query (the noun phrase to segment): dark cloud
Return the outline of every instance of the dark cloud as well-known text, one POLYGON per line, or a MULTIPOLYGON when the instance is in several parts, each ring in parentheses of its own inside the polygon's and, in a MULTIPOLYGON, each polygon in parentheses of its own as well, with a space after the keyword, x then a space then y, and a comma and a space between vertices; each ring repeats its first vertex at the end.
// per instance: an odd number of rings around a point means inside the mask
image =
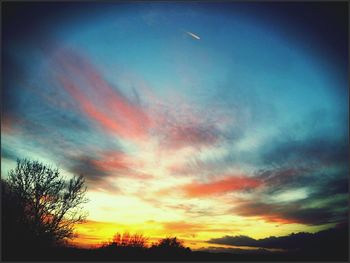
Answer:
POLYGON ((117 187, 111 184, 106 180, 110 174, 102 168, 96 164, 96 159, 92 157, 86 156, 81 156, 73 160, 70 160, 71 172, 78 175, 82 175, 86 179, 87 183, 89 189, 97 189, 100 191, 104 191, 112 193, 115 193, 119 191, 117 187))
POLYGON ((72 169, 71 167, 72 172, 76 174, 83 175, 88 181, 93 182, 101 181, 107 175, 106 171, 102 169, 97 165, 94 163, 95 159, 92 158, 87 156, 82 156, 80 157, 75 159, 72 163, 72 169))
POLYGON ((233 211, 235 213, 244 216, 257 216, 271 222, 284 223, 299 223, 311 225, 316 225, 339 222, 347 218, 347 212, 348 204, 347 200, 348 190, 348 179, 346 170, 341 170, 329 176, 326 171, 319 173, 303 168, 290 168, 286 169, 276 169, 262 172, 256 176, 264 182, 265 187, 262 192, 255 195, 249 200, 237 204, 233 211), (279 194, 287 196, 289 192, 292 196, 294 190, 296 195, 300 189, 306 189, 306 196, 295 196, 295 200, 291 199, 283 200, 283 198, 278 198, 279 194), (273 202, 264 202, 267 196, 274 198, 273 202))
POLYGON ((214 238, 209 240, 208 243, 220 244, 229 245, 241 246, 260 247, 264 247, 259 244, 259 240, 257 240, 248 236, 240 235, 238 236, 226 236, 219 238, 214 238))
POLYGON ((284 202, 274 203, 265 203, 255 200, 240 202, 233 210, 234 213, 243 216, 250 216, 259 217, 270 222, 283 223, 298 223, 310 225, 320 225, 330 223, 337 223, 346 219, 347 217, 347 201, 346 199, 347 195, 343 194, 340 199, 336 198, 332 199, 331 195, 328 200, 325 197, 319 198, 311 196, 294 202, 288 201, 288 203, 284 202), (318 206, 315 204, 319 203, 318 206))
POLYGON ((7 159, 11 160, 15 160, 19 157, 16 154, 16 153, 9 149, 5 147, 3 148, 2 146, 1 151, 1 157, 7 159))
POLYGON ((346 172, 344 170, 344 173, 335 177, 329 178, 320 182, 315 182, 314 188, 315 186, 314 192, 311 193, 309 197, 311 199, 319 199, 332 197, 336 195, 341 195, 348 194, 349 190, 348 183, 349 183, 347 175, 348 176, 346 172))
POLYGON ((348 200, 347 201, 348 191, 348 178, 345 170, 341 170, 334 174, 328 176, 326 171, 312 174, 311 169, 298 168, 291 168, 287 169, 278 169, 261 172, 257 177, 264 182, 265 187, 261 193, 253 195, 252 199, 243 201, 237 204, 232 211, 237 214, 243 216, 257 216, 270 222, 283 223, 298 223, 312 225, 317 225, 340 222, 347 218, 348 200), (287 198, 288 193, 292 195, 294 190, 296 195, 300 189, 306 189, 306 196, 295 196, 295 199, 289 199, 285 200, 277 197, 284 194, 287 198), (266 196, 273 198, 273 202, 261 201, 266 199, 266 196))
POLYGON ((281 168, 267 169, 269 170, 259 171, 256 176, 257 177, 264 181, 265 185, 268 186, 270 191, 276 191, 282 188, 290 188, 294 186, 299 186, 301 178, 307 179, 309 176, 310 169, 302 167, 279 167, 281 168))
POLYGON ((315 140, 305 141, 289 140, 289 143, 278 143, 270 148, 268 157, 269 163, 273 163, 269 169, 263 170, 256 173, 256 177, 263 181, 265 186, 263 192, 254 196, 252 200, 244 202, 233 210, 237 213, 248 216, 259 216, 269 221, 273 222, 288 223, 293 222, 312 225, 317 225, 329 223, 335 223, 346 219, 347 215, 348 201, 347 203, 348 185, 347 149, 344 143, 324 140, 315 140), (278 199, 278 195, 287 195, 289 191, 296 191, 295 195, 299 189, 306 189, 306 196, 296 196, 295 200, 288 200, 278 199), (264 200, 265 196, 276 197, 273 202, 266 203, 258 200, 264 200))
POLYGON ((300 232, 298 233, 293 233, 287 236, 283 236, 277 237, 273 236, 261 239, 256 239, 246 236, 226 236, 219 238, 210 239, 207 243, 217 244, 237 246, 244 246, 266 248, 289 249, 309 249, 307 250, 321 249, 323 248, 328 250, 338 244, 346 245, 348 242, 347 234, 348 236, 348 228, 349 227, 345 226, 341 228, 334 228, 326 230, 321 231, 313 234, 311 233, 300 232))
POLYGON ((268 194, 273 194, 290 189, 294 189, 308 186, 314 195, 318 191, 323 197, 327 197, 330 195, 347 192, 348 170, 346 167, 338 167, 335 169, 331 169, 331 167, 303 166, 297 167, 289 166, 284 167, 279 167, 263 170, 256 172, 255 176, 264 182, 266 189, 265 189, 268 194))
POLYGON ((274 138, 274 140, 266 143, 262 149, 260 154, 265 165, 278 165, 280 166, 284 164, 308 164, 309 166, 314 164, 329 165, 346 165, 349 156, 348 151, 348 140, 346 137, 342 137, 335 139, 329 136, 315 137, 308 137, 303 139, 293 138, 290 132, 289 134, 285 134, 279 138, 274 138))

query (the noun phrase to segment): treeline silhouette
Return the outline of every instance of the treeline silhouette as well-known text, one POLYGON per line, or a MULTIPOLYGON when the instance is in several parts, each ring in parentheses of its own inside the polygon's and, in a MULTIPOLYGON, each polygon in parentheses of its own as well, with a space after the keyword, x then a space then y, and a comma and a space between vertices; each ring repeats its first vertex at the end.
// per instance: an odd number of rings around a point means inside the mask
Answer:
POLYGON ((149 245, 148 242, 149 238, 146 237, 141 234, 134 234, 132 235, 127 232, 122 234, 118 233, 114 236, 112 241, 104 245, 95 250, 102 254, 104 258, 116 258, 126 260, 143 260, 147 259, 151 260, 164 259, 184 259, 190 255, 192 251, 189 247, 185 247, 182 241, 175 237, 168 237, 161 239, 157 242, 153 243, 149 245))
POLYGON ((74 237, 74 225, 84 221, 85 215, 81 205, 88 201, 85 197, 86 187, 82 176, 72 178, 68 180, 64 179, 57 170, 35 161, 25 160, 18 160, 16 168, 10 171, 6 180, 1 179, 2 211, 2 260, 9 261, 148 261, 294 261, 307 260, 318 261, 339 260, 344 261, 348 260, 348 224, 316 233, 317 234, 301 233, 294 234, 284 237, 272 237, 259 240, 255 240, 248 237, 225 237, 208 241, 209 251, 194 251, 184 246, 183 242, 176 237, 166 237, 154 243, 150 243, 148 238, 140 234, 119 233, 115 234, 111 241, 103 244, 96 248, 84 249, 70 245, 68 241, 74 237), (261 248, 256 250, 248 250, 233 248, 220 248, 210 247, 211 243, 216 244, 251 246, 261 248), (289 249, 283 252, 272 252, 260 247, 283 247, 289 249))

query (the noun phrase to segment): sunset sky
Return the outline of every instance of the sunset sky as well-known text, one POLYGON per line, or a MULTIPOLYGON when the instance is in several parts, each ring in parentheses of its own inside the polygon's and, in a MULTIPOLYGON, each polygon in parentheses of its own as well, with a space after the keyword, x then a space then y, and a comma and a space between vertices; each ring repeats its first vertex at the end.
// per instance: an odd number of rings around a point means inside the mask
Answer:
POLYGON ((17 157, 34 159, 59 168, 63 176, 84 175, 88 186, 86 210, 89 214, 86 223, 77 226, 76 244, 89 246, 110 240, 116 232, 142 233, 153 239, 176 235, 192 248, 215 246, 205 241, 226 236, 245 235, 255 238, 285 235, 299 231, 316 232, 347 221, 348 206, 348 66, 346 13, 340 3, 330 4, 325 3, 311 4, 206 3, 76 3, 9 3, 4 7, 3 28, 3 70, 1 134, 1 175, 6 178, 8 170, 15 167, 17 157))

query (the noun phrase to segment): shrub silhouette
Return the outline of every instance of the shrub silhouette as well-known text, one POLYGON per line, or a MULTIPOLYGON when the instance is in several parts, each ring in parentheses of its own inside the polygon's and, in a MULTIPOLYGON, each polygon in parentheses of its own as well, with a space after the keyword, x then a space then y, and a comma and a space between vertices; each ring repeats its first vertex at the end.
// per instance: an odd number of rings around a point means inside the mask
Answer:
POLYGON ((176 238, 178 237, 168 237, 163 239, 162 239, 156 244, 153 246, 160 248, 184 248, 183 243, 183 242, 178 239, 176 238))
POLYGON ((181 241, 176 237, 169 237, 162 239, 157 243, 152 245, 150 250, 156 252, 154 253, 169 254, 181 254, 192 251, 187 247, 187 248, 184 246, 182 241, 181 241))
POLYGON ((86 187, 82 176, 76 177, 69 180, 64 180, 60 175, 58 169, 54 169, 36 161, 25 160, 17 160, 17 164, 16 168, 10 171, 7 180, 2 180, 3 216, 3 235, 4 253, 9 252, 14 249, 22 248, 30 251, 33 247, 38 248, 49 247, 63 243, 68 239, 73 237, 74 224, 84 221, 85 216, 81 210, 81 205, 87 201, 85 197, 86 187))

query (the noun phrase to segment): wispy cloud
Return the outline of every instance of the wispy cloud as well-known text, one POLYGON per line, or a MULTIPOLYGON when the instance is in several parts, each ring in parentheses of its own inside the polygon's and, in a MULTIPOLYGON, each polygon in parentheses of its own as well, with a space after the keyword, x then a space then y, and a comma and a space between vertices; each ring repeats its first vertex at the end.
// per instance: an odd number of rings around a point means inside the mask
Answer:
POLYGON ((57 74, 57 78, 63 87, 78 104, 80 108, 86 116, 94 121, 106 131, 114 133, 123 138, 132 139, 140 139, 146 136, 150 125, 150 121, 147 115, 140 106, 132 102, 122 94, 119 90, 108 83, 100 72, 85 58, 75 52, 65 50, 59 52, 56 55, 57 64, 60 68, 61 73, 57 74))

